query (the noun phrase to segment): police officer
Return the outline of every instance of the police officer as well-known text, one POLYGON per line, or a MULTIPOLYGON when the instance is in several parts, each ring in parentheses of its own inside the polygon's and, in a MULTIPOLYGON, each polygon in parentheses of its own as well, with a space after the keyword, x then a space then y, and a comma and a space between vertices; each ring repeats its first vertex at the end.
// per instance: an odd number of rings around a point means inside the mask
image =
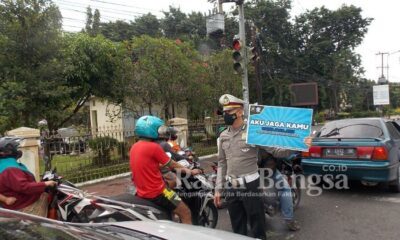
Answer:
MULTIPOLYGON (((243 118, 244 114, 244 101, 236 97, 229 94, 225 94, 220 97, 219 101, 223 108, 224 121, 228 128, 220 134, 217 178, 214 201, 217 206, 221 206, 221 191, 225 185, 230 187, 227 192, 228 208, 232 227, 234 232, 237 233, 263 239, 266 239, 265 216, 264 206, 260 186, 260 176, 258 171, 257 160, 258 152, 257 148, 246 144, 246 126, 243 118), (247 232, 247 222, 249 222, 251 234, 247 232)), ((277 148, 262 147, 276 158, 284 158, 289 156, 293 151, 277 148)))

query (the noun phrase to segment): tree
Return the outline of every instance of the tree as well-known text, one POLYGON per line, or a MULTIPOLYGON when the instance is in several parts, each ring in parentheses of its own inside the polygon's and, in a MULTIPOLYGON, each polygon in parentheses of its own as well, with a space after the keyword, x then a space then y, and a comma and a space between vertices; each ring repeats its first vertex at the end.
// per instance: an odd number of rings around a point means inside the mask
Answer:
POLYGON ((2 131, 20 126, 36 126, 37 121, 42 117, 46 109, 65 97, 68 90, 64 88, 62 74, 63 62, 60 49, 61 41, 61 15, 57 7, 49 1, 29 0, 25 1, 3 1, 0 7, 0 22, 1 26, 0 39, 0 77, 0 119, 1 123, 0 130, 2 131))
POLYGON ((354 48, 360 44, 372 19, 370 18, 363 18, 361 15, 361 9, 353 6, 343 6, 334 12, 323 7, 314 9, 299 16, 296 20, 295 29, 297 30, 295 34, 298 41, 298 49, 297 54, 304 60, 302 65, 304 70, 312 73, 317 76, 328 80, 328 84, 320 85, 322 87, 329 88, 326 92, 332 91, 328 95, 330 108, 337 112, 339 111, 339 105, 342 100, 340 96, 342 92, 346 92, 346 86, 354 86, 361 79, 360 76, 363 71, 359 55, 354 52, 354 48))
POLYGON ((205 112, 207 117, 208 116, 213 113, 210 111, 216 110, 219 106, 218 100, 221 95, 228 93, 237 96, 242 96, 242 86, 241 77, 233 72, 231 57, 232 53, 229 49, 225 49, 224 51, 212 53, 203 66, 203 69, 200 69, 200 75, 197 80, 192 86, 191 93, 190 108, 191 118, 199 119, 205 117, 205 112))
POLYGON ((92 30, 91 35, 94 36, 100 33, 100 13, 98 9, 96 9, 94 13, 93 19, 92 30))
POLYGON ((98 9, 95 9, 94 14, 93 16, 92 10, 90 6, 88 6, 87 9, 86 15, 86 19, 85 32, 89 34, 91 36, 95 36, 100 33, 100 13, 98 9))
POLYGON ((187 15, 180 10, 179 8, 175 8, 170 6, 169 11, 170 12, 164 12, 164 17, 161 22, 162 28, 164 32, 164 36, 167 38, 173 39, 182 38, 188 35, 189 35, 192 30, 188 24, 187 19, 187 15))
POLYGON ((114 22, 102 23, 100 25, 100 30, 101 34, 105 36, 107 38, 115 42, 119 42, 131 40, 136 34, 134 30, 133 22, 129 23, 122 21, 118 20, 114 22))
POLYGON ((123 44, 118 44, 106 39, 102 36, 91 37, 85 34, 70 34, 65 37, 66 47, 64 50, 64 58, 66 62, 66 66, 64 74, 69 89, 74 90, 69 94, 70 100, 63 109, 71 109, 67 116, 61 119, 53 119, 57 123, 56 127, 60 127, 77 113, 91 96, 95 96, 106 99, 114 103, 118 104, 123 102, 125 95, 125 84, 130 77, 131 61, 126 48, 123 44))
MULTIPOLYGON (((290 15, 291 5, 291 0, 253 0, 245 4, 248 22, 255 25, 259 32, 259 38, 263 52, 261 59, 262 64, 263 94, 268 97, 265 103, 277 105, 290 105, 289 84, 302 82, 313 81, 317 82, 319 86, 321 108, 333 108, 337 113, 341 102, 356 100, 352 97, 346 97, 350 93, 346 89, 357 85, 361 79, 360 75, 363 71, 358 55, 354 52, 354 48, 360 44, 372 19, 362 17, 360 8, 345 5, 334 11, 321 7, 304 13, 292 20, 290 15)), ((253 81, 250 77, 250 88, 253 81)), ((249 32, 247 36, 252 37, 249 32)))
MULTIPOLYGON (((160 37, 161 35, 160 22, 156 17, 156 16, 150 13, 148 13, 148 14, 140 16, 141 17, 136 18, 134 22, 131 24, 134 32, 135 36, 147 35, 153 37, 160 37)), ((126 39, 129 40, 131 39, 126 39)))
POLYGON ((88 5, 86 12, 86 19, 85 32, 90 33, 92 29, 93 20, 93 16, 91 7, 89 6, 88 5))
POLYGON ((115 102, 121 102, 123 85, 121 83, 129 76, 125 73, 131 68, 130 56, 126 54, 126 48, 121 44, 115 44, 101 36, 95 37, 90 37, 86 34, 62 34, 61 27, 61 16, 57 7, 49 1, 29 0, 31 1, 6 1, 0 7, 0 23, 2 27, 0 34, 0 115, 1 131, 21 126, 36 127, 39 120, 46 119, 50 130, 56 130, 68 122, 81 108, 87 99, 92 95, 103 97, 115 102))
POLYGON ((174 105, 185 103, 187 99, 188 87, 196 80, 193 71, 193 64, 199 60, 195 51, 188 44, 182 43, 176 43, 175 41, 164 38, 154 38, 145 35, 134 38, 132 44, 131 48, 137 59, 134 65, 134 78, 128 87, 134 91, 131 95, 140 98, 133 104, 126 104, 132 108, 139 102, 143 104, 150 114, 153 113, 153 108, 154 104, 161 104, 163 107, 163 111, 166 118, 174 117, 174 105))

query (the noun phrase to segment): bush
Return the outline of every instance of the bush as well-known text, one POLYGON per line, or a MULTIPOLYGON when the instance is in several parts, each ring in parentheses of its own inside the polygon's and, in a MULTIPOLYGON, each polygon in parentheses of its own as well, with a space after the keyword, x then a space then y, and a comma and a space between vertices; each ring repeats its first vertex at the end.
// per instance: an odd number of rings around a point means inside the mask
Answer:
POLYGON ((191 143, 200 143, 204 138, 205 140, 205 134, 200 134, 202 135, 193 135, 189 137, 190 144, 191 143))
POLYGON ((106 165, 110 163, 111 159, 111 153, 115 148, 119 146, 119 142, 115 139, 107 136, 105 137, 98 137, 90 140, 89 143, 89 147, 95 152, 96 156, 93 160, 93 164, 96 165, 106 165))
POLYGON ((338 120, 339 119, 350 118, 351 116, 351 114, 346 112, 338 112, 337 115, 338 120))
POLYGON ((325 122, 325 113, 323 112, 319 112, 315 114, 314 115, 314 121, 317 123, 321 123, 325 122))
POLYGON ((351 117, 356 118, 373 117, 380 117, 380 113, 376 111, 361 111, 359 112, 353 112, 351 113, 351 117))

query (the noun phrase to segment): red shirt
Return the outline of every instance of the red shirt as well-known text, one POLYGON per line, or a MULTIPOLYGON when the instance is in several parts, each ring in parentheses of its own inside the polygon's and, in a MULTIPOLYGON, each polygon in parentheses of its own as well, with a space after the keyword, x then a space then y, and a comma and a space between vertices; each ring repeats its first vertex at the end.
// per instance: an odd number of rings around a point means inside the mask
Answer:
POLYGON ((44 182, 36 182, 33 175, 20 169, 11 167, 2 172, 0 175, 0 193, 8 197, 14 197, 17 199, 15 203, 11 205, 2 204, 2 207, 14 210, 18 210, 26 207, 32 204, 38 200, 40 196, 44 191, 46 187, 44 182))
POLYGON ((170 161, 170 157, 167 155, 159 144, 154 142, 139 141, 133 145, 130 151, 130 168, 132 172, 132 180, 136 187, 138 196, 144 198, 154 198, 160 195, 166 186, 163 180, 162 175, 160 171, 160 165, 166 165, 170 161))

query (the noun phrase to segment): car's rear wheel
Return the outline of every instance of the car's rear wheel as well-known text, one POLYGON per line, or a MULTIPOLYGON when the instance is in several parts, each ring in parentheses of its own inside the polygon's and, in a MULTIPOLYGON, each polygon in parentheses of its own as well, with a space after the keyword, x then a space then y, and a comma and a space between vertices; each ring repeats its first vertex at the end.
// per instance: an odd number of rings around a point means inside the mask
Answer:
POLYGON ((390 183, 389 184, 389 190, 392 192, 399 193, 400 191, 400 163, 397 170, 397 179, 396 179, 390 183))

